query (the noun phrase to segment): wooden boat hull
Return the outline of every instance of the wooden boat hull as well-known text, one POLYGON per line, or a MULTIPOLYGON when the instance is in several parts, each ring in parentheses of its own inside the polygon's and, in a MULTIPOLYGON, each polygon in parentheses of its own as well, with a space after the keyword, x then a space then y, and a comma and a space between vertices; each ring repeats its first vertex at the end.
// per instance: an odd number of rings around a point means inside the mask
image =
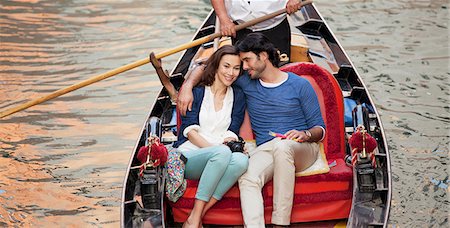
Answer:
MULTIPOLYGON (((365 104, 371 108, 366 120, 368 132, 377 140, 378 149, 375 155, 378 164, 377 173, 377 185, 373 191, 367 192, 361 192, 357 172, 353 172, 353 192, 352 200, 344 202, 351 208, 346 221, 347 227, 386 227, 388 219, 391 197, 391 183, 389 153, 382 125, 375 106, 369 94, 367 89, 352 63, 322 17, 313 5, 309 5, 289 18, 293 33, 291 62, 312 62, 330 72, 337 82, 343 97, 352 99, 365 104)), ((175 225, 172 212, 168 210, 169 204, 164 201, 164 176, 162 170, 154 174, 158 181, 158 204, 150 209, 142 209, 136 194, 140 186, 137 167, 139 163, 136 157, 138 149, 145 144, 148 125, 146 121, 141 131, 141 136, 137 142, 130 160, 128 171, 125 178, 121 206, 121 227, 141 226, 148 224, 158 227, 171 227, 175 225)), ((156 117, 162 122, 162 126, 168 133, 176 124, 176 118, 174 118, 174 106, 169 99, 167 91, 163 88, 155 100, 148 117, 156 117)), ((171 81, 178 90, 181 86, 191 61, 199 51, 199 46, 186 50, 171 73, 171 81)), ((211 12, 193 38, 196 39, 214 33, 215 14, 211 12)), ((333 218, 322 217, 322 219, 316 217, 312 219, 307 219, 298 221, 313 221, 319 224, 324 222, 319 220, 337 219, 333 218)), ((345 125, 341 130, 349 134, 353 133, 353 127, 345 125)), ((327 222, 335 224, 343 221, 327 222)), ((211 47, 210 43, 203 47, 211 47)))

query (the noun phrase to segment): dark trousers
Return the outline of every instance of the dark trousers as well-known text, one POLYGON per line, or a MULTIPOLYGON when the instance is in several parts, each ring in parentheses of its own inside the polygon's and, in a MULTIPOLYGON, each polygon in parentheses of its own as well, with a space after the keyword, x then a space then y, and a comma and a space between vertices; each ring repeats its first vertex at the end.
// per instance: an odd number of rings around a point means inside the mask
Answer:
MULTIPOLYGON (((280 24, 270 29, 261 31, 257 31, 265 35, 275 46, 280 52, 280 54, 285 54, 289 57, 290 57, 291 35, 290 27, 287 18, 285 18, 280 24)), ((243 29, 239 31, 237 31, 236 38, 232 38, 233 44, 245 37, 248 34, 252 32, 252 30, 248 29, 243 29)))

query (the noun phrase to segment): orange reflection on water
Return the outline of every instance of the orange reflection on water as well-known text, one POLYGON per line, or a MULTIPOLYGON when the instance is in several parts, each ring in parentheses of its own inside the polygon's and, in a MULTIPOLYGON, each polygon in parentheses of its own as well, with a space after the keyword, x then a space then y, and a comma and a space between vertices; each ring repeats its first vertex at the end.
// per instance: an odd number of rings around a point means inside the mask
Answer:
MULTIPOLYGON (((122 147, 115 150, 105 150, 105 148, 94 145, 88 150, 92 151, 76 155, 78 148, 70 148, 58 150, 53 150, 55 154, 73 154, 67 159, 60 160, 57 165, 48 164, 42 155, 49 151, 43 151, 40 147, 21 142, 37 135, 41 136, 50 135, 66 138, 74 138, 88 134, 95 134, 106 135, 110 132, 122 131, 124 137, 137 138, 131 126, 128 131, 123 131, 124 124, 117 123, 105 128, 101 125, 91 125, 75 119, 55 119, 55 123, 60 124, 71 125, 71 131, 63 130, 57 130, 50 132, 29 124, 2 123, 0 127, 0 137, 6 144, 1 144, 0 149, 4 152, 14 150, 6 157, 0 157, 0 190, 4 190, 0 195, 0 214, 7 226, 34 226, 83 227, 100 223, 113 226, 118 222, 118 207, 105 208, 104 203, 120 201, 120 195, 115 194, 121 191, 117 183, 122 183, 124 170, 120 169, 108 171, 101 167, 114 166, 128 160, 129 154, 124 152, 122 147), (69 171, 73 170, 68 180, 64 180, 60 175, 55 177, 53 170, 61 169, 69 171), (93 192, 94 196, 96 191, 108 193, 97 199, 85 196, 84 191, 93 192), (93 188, 91 183, 102 183, 105 185, 93 188), (82 214, 83 219, 73 219, 73 216, 82 214), (107 185, 109 189, 104 189, 107 185)), ((125 148, 129 152, 133 148, 125 148)))
MULTIPOLYGON (((0 214, 8 226, 20 224, 24 226, 38 225, 39 221, 35 218, 28 215, 33 211, 40 211, 77 210, 88 204, 88 201, 82 197, 74 195, 69 192, 61 191, 58 183, 53 183, 51 173, 46 170, 44 164, 38 160, 40 158, 39 151, 35 146, 17 143, 33 135, 45 134, 45 131, 27 124, 12 124, 2 123, 0 129, 0 138, 6 143, 1 145, 1 149, 3 153, 7 150, 11 149, 11 145, 16 145, 14 153, 8 155, 17 158, 13 159, 4 154, 0 158, 0 189, 4 191, 0 196, 0 214), (38 161, 27 162, 36 158, 38 161), (6 208, 17 208, 13 211, 6 208), (61 199, 66 199, 62 203, 61 199)), ((68 225, 77 225, 75 224, 66 223, 68 225)), ((65 223, 56 223, 61 225, 65 223)))
MULTIPOLYGON (((17 227, 118 227, 122 185, 128 162, 148 111, 161 87, 151 64, 62 96, 0 120, 0 191, 0 226, 17 227)), ((110 70, 147 57, 149 51, 159 52, 188 41, 208 10, 204 2, 192 1, 181 11, 175 7, 181 2, 142 1, 39 1, 11 0, 1 2, 0 8, 0 109, 18 105, 110 70), (163 20, 168 23, 157 23, 163 20), (176 30, 173 26, 182 27, 176 30)), ((177 54, 164 59, 164 67, 170 69, 175 64, 177 54)))

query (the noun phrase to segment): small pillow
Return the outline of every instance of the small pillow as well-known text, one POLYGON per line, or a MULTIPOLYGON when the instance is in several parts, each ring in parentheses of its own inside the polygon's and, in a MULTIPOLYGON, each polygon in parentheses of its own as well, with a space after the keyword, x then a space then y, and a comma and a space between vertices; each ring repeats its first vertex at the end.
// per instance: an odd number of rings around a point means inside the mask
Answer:
POLYGON ((317 156, 317 161, 316 159, 315 163, 305 170, 296 173, 296 175, 297 177, 302 176, 308 176, 318 174, 328 173, 330 170, 326 156, 324 151, 324 147, 322 143, 319 143, 320 149, 320 150, 317 156))

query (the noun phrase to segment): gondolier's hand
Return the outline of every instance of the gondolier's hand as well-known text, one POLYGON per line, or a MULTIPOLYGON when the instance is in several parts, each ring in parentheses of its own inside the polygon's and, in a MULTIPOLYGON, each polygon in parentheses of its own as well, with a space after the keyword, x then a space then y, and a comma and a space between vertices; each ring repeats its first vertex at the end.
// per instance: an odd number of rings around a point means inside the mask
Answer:
POLYGON ((286 5, 286 11, 289 15, 290 14, 294 13, 300 9, 300 6, 301 0, 289 0, 286 5))
POLYGON ((227 20, 221 20, 220 23, 220 29, 222 36, 227 36, 236 37, 236 31, 235 27, 236 25, 229 19, 227 20))
POLYGON ((223 0, 217 1, 213 0, 215 1, 211 1, 211 3, 218 18, 220 23, 220 31, 222 36, 230 36, 234 37, 236 36, 236 32, 235 25, 232 20, 229 16, 227 12, 225 4, 223 0))

